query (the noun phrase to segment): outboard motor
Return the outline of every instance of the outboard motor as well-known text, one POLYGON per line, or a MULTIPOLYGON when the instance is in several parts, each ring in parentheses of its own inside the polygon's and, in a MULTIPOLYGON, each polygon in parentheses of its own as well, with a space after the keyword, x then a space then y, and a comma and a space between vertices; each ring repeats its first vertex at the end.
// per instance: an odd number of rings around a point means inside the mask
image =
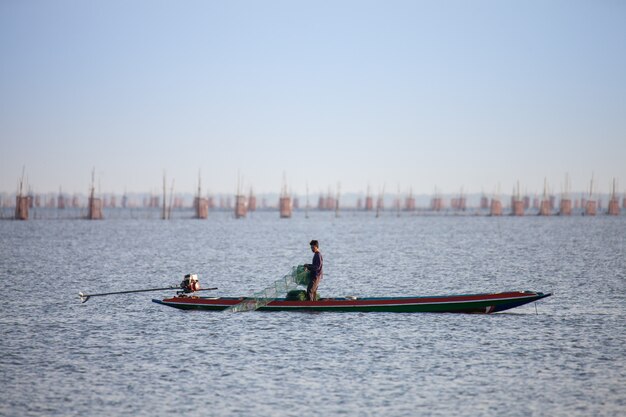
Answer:
POLYGON ((183 280, 180 285, 180 287, 184 290, 181 292, 187 293, 191 293, 200 290, 200 286, 197 274, 189 274, 185 275, 183 280))

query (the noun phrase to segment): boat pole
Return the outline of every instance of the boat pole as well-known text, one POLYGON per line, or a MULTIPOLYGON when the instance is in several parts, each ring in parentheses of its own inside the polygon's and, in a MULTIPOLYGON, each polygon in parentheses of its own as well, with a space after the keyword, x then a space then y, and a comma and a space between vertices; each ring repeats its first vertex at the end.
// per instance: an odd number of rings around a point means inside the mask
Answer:
MULTIPOLYGON (((146 289, 132 290, 113 292, 102 293, 92 294, 85 294, 79 291, 79 296, 81 300, 81 303, 85 303, 89 298, 98 296, 102 296, 123 294, 144 292, 157 291, 177 289, 181 289, 181 286, 169 286, 169 287, 146 289)), ((218 290, 217 286, 212 288, 200 289, 195 291, 205 291, 218 290)))

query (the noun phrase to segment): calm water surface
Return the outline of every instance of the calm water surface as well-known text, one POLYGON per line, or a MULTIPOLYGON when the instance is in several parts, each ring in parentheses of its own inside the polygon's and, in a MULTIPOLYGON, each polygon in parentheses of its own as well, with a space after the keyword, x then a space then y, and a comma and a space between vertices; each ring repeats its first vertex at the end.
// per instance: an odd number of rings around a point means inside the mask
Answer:
POLYGON ((363 415, 410 416, 489 415, 616 416, 626 414, 626 216, 585 218, 396 217, 346 213, 340 219, 326 213, 312 213, 308 220, 298 213, 291 220, 279 220, 277 213, 258 213, 238 222, 225 213, 211 213, 209 220, 111 219, 97 222, 65 220, 0 221, 0 276, 5 294, 0 310, 0 416, 214 415, 266 416, 363 415), (313 238, 320 240, 326 275, 319 290, 322 296, 378 296, 454 294, 527 289, 555 293, 544 301, 495 315, 360 313, 240 313, 183 312, 150 302, 151 298, 169 295, 165 292, 95 298, 81 305, 77 292, 100 292, 165 286, 179 283, 185 273, 198 273, 203 286, 219 286, 218 295, 247 295, 285 274, 291 266, 311 261, 308 243, 313 238))

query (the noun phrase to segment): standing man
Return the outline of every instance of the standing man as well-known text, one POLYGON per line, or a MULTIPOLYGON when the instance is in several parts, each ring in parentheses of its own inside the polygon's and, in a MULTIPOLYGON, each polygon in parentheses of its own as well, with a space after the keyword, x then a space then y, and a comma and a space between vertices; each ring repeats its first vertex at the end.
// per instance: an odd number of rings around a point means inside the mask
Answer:
POLYGON ((317 240, 311 240, 310 245, 311 249, 314 254, 312 264, 305 264, 304 266, 310 273, 310 281, 307 287, 307 300, 312 301, 316 300, 316 292, 323 275, 323 260, 322 255, 319 249, 319 244, 317 240))

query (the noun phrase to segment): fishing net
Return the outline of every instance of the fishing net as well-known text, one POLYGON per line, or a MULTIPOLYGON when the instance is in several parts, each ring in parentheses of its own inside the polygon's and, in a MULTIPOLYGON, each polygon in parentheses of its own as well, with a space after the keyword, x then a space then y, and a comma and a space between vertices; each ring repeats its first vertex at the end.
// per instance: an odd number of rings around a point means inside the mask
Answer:
MULTIPOLYGON (((304 290, 293 290, 288 292, 286 298, 285 296, 285 300, 290 301, 306 301, 307 299, 307 292, 304 290)), ((316 293, 316 301, 320 299, 320 295, 316 293)))
POLYGON ((255 293, 250 297, 246 298, 239 303, 232 306, 223 311, 239 312, 252 311, 265 306, 275 299, 280 297, 295 289, 299 286, 307 286, 310 281, 310 273, 302 265, 292 267, 290 272, 266 288, 255 293))
POLYGON ((292 274, 295 274, 294 279, 297 284, 297 285, 306 286, 310 283, 311 278, 311 274, 310 271, 306 270, 303 265, 300 265, 296 267, 292 267, 292 274))

